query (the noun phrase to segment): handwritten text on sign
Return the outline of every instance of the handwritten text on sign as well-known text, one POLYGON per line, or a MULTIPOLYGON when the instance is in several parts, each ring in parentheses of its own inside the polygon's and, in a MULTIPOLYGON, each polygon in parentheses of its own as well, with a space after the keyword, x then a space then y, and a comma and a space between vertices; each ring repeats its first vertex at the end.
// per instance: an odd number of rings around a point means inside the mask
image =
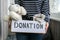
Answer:
POLYGON ((45 33, 45 21, 42 21, 42 23, 40 23, 36 21, 30 21, 25 20, 21 21, 12 21, 12 25, 11 30, 13 32, 18 32, 31 33, 45 33))

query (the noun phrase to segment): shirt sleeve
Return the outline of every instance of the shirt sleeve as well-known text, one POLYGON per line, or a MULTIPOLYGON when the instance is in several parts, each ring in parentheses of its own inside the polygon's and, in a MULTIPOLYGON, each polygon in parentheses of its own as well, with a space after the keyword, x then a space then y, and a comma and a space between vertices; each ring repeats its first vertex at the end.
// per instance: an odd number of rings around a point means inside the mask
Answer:
POLYGON ((50 20, 49 8, 49 0, 43 0, 42 5, 42 9, 41 13, 45 15, 46 16, 45 19, 46 22, 49 22, 50 20))

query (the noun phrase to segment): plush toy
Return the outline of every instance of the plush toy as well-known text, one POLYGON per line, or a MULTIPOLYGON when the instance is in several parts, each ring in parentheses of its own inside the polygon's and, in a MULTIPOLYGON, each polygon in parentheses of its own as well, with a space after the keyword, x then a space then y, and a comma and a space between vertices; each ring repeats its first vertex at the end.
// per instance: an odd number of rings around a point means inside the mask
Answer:
POLYGON ((4 21, 8 22, 8 31, 9 35, 15 35, 15 33, 11 33, 11 24, 12 20, 17 20, 15 21, 20 20, 22 20, 22 15, 26 15, 27 12, 24 7, 17 4, 11 4, 9 7, 9 15, 5 15, 4 17, 4 21))
POLYGON ((40 13, 33 16, 33 21, 38 21, 40 24, 43 20, 44 22, 45 16, 45 15, 40 13))
POLYGON ((22 20, 22 15, 26 15, 27 12, 24 7, 17 4, 13 4, 9 6, 9 15, 4 16, 4 19, 5 21, 9 21, 9 19, 16 20, 22 20))

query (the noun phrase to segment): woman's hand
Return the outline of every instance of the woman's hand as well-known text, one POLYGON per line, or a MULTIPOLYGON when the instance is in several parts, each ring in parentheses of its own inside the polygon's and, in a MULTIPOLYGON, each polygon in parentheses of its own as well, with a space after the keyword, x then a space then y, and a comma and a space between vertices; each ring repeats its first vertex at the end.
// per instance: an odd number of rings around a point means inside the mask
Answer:
POLYGON ((46 32, 44 33, 41 34, 46 34, 48 30, 49 24, 50 23, 46 22, 45 27, 46 32))
POLYGON ((45 26, 46 32, 47 32, 49 25, 49 23, 47 21, 45 26))

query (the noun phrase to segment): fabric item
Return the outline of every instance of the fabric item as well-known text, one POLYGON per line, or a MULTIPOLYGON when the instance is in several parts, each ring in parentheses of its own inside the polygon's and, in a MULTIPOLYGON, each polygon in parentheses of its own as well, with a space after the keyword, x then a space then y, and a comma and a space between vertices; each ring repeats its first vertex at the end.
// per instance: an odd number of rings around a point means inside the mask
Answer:
POLYGON ((25 33, 27 34, 21 33, 16 33, 17 40, 42 40, 44 35, 40 34, 35 34, 33 33, 29 34, 25 33))
MULTIPOLYGON (((49 22, 50 20, 49 7, 49 0, 20 0, 16 1, 16 3, 21 5, 24 6, 27 11, 27 13, 29 17, 29 18, 34 16, 35 14, 40 13, 44 14, 46 16, 45 19, 46 22, 49 22)), ((23 19, 25 19, 24 16, 23 19)), ((27 20, 27 19, 26 18, 26 20, 27 20)), ((30 18, 30 20, 31 20, 31 19, 30 18)))

